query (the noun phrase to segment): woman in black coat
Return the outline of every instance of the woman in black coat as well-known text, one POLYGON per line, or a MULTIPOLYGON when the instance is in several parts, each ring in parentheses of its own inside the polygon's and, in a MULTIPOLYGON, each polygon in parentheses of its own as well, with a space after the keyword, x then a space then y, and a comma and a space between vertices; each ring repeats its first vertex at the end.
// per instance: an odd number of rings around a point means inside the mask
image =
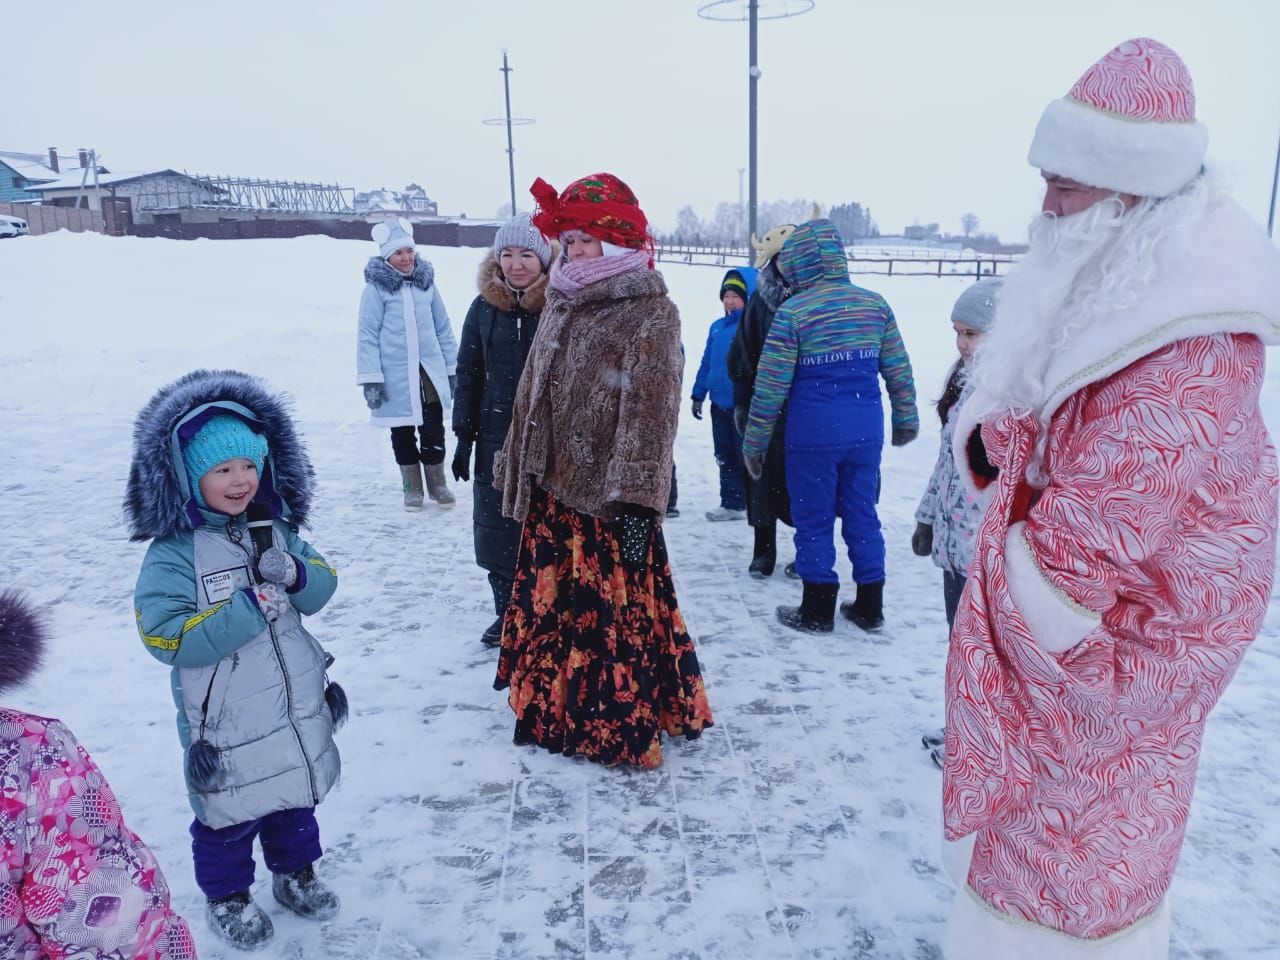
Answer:
POLYGON ((502 492, 493 487, 493 459, 503 446, 511 421, 516 391, 543 307, 553 247, 530 223, 528 215, 521 214, 506 224, 496 234, 494 245, 481 266, 478 278, 479 291, 466 316, 460 336, 452 426, 458 442, 451 470, 458 481, 469 480, 474 447, 473 523, 476 563, 488 572, 497 620, 482 633, 482 642, 490 646, 500 645, 502 617, 510 597, 522 524, 502 515, 502 492))
MULTIPOLYGON (((734 385, 735 424, 740 434, 744 433, 751 404, 760 356, 776 312, 790 292, 776 267, 776 250, 759 269, 756 289, 748 303, 729 352, 728 361, 729 373, 734 385)), ((784 416, 779 416, 766 455, 760 480, 754 480, 744 472, 747 495, 748 522, 755 530, 755 544, 749 573, 758 580, 772 575, 776 562, 776 525, 779 520, 791 527, 791 507, 786 480, 784 416)))

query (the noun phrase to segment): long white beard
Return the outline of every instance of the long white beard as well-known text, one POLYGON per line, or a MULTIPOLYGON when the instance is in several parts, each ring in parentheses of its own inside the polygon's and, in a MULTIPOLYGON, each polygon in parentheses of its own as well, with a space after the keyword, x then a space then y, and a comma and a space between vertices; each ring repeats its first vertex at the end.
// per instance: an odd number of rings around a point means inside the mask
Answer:
POLYGON ((973 412, 985 420, 1008 412, 1020 417, 1032 412, 1044 418, 1043 406, 1054 384, 1044 382, 1052 355, 1080 336, 1087 336, 1091 327, 1132 307, 1140 301, 1157 273, 1157 260, 1167 245, 1190 240, 1208 205, 1210 190, 1202 175, 1176 195, 1161 201, 1145 198, 1125 212, 1118 199, 1107 200, 1071 217, 1038 216, 1030 226, 1030 249, 1002 286, 992 328, 984 335, 975 354, 971 378, 982 396, 973 412))

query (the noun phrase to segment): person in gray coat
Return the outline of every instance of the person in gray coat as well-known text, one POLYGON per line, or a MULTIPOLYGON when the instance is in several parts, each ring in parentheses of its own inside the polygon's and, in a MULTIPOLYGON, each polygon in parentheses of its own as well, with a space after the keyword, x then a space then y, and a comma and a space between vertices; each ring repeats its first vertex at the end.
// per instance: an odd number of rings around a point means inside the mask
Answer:
POLYGON ((282 400, 272 395, 261 381, 239 372, 198 370, 161 389, 138 415, 125 510, 133 540, 151 540, 135 589, 135 619, 146 651, 172 668, 171 681, 190 801, 196 817, 191 827, 195 871, 213 931, 236 948, 258 948, 272 938, 271 920, 249 897, 254 875, 253 841, 259 838, 278 902, 302 917, 323 921, 338 912, 338 898, 317 878, 313 866, 322 854, 314 808, 338 779, 340 764, 332 733, 346 715, 345 695, 325 678, 332 659, 302 625, 301 616, 317 613, 336 591, 337 574, 298 532, 309 510, 314 474, 282 400))

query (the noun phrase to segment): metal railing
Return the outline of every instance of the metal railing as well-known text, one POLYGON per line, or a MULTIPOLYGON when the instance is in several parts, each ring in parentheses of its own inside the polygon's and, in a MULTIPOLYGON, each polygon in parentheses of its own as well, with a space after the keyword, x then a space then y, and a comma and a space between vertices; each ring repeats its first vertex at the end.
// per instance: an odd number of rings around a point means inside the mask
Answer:
MULTIPOLYGON (((872 251, 846 247, 846 256, 852 274, 896 276, 970 276, 974 277, 1001 276, 1017 261, 1016 255, 983 253, 972 251, 945 251, 918 249, 891 250, 887 248, 875 251, 880 256, 868 256, 872 251)), ((744 247, 737 246, 697 244, 659 244, 654 252, 656 261, 725 268, 747 265, 753 261, 753 253, 744 247)))

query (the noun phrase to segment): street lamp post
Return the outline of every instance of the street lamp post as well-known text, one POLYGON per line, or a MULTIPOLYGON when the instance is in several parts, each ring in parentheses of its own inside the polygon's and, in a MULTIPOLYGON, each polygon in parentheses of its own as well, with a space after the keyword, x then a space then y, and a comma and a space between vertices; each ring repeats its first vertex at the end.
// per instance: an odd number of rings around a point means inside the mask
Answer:
POLYGON ((1268 236, 1272 238, 1275 218, 1277 197, 1277 190, 1280 189, 1280 146, 1278 146, 1275 168, 1273 176, 1273 189, 1271 195, 1271 201, 1269 209, 1268 224, 1268 236))
POLYGON ((533 124, 534 120, 529 118, 513 118, 511 112, 510 83, 510 74, 513 68, 509 67, 507 50, 503 49, 503 65, 500 69, 504 76, 505 118, 489 118, 483 121, 486 125, 506 125, 507 145, 511 215, 514 216, 516 212, 516 192, 514 167, 513 126, 533 124))
POLYGON ((761 73, 758 62, 758 20, 791 18, 809 12, 815 6, 816 0, 710 0, 701 4, 697 11, 699 18, 721 21, 748 21, 749 97, 749 197, 748 208, 749 236, 754 236, 757 228, 758 179, 757 149, 758 139, 757 85, 761 73))

